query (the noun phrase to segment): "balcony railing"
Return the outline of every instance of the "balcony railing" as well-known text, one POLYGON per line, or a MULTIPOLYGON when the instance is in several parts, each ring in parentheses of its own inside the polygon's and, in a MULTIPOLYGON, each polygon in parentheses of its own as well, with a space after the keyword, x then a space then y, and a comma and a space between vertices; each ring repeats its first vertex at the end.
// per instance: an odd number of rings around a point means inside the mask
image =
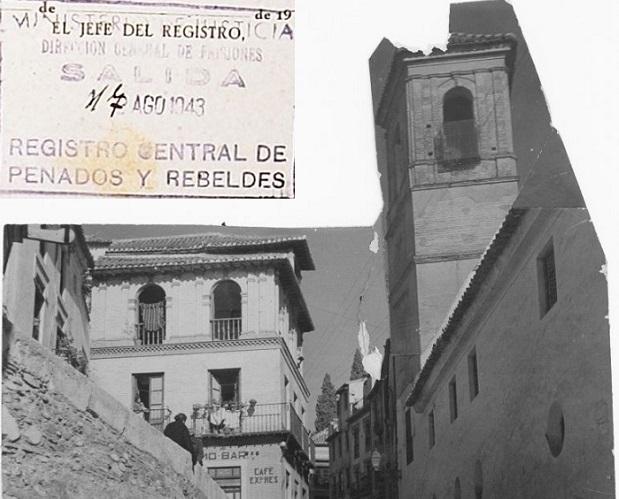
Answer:
POLYGON ((212 404, 202 405, 194 405, 193 412, 191 416, 194 435, 199 436, 232 436, 246 434, 259 434, 288 432, 295 438, 301 448, 309 455, 310 447, 310 440, 309 433, 305 428, 300 418, 291 404, 287 403, 277 403, 275 404, 256 404, 252 406, 247 404, 228 404, 224 407, 212 404))
POLYGON ((212 338, 214 341, 233 340, 238 339, 241 333, 242 319, 240 318, 224 318, 220 319, 211 319, 211 326, 212 338))
POLYGON ((141 414, 144 419, 148 422, 154 427, 162 431, 164 430, 166 425, 170 422, 171 415, 171 411, 166 407, 161 408, 157 408, 141 410, 133 410, 137 414, 141 414))
POLYGON ((145 325, 140 323, 141 324, 136 324, 136 339, 139 345, 147 345, 162 344, 165 339, 166 335, 165 326, 158 328, 154 330, 148 330, 145 325))
POLYGON ((464 166, 479 160, 478 137, 477 129, 474 120, 460 120, 460 121, 443 122, 441 131, 435 139, 435 152, 437 160, 444 166, 464 166))

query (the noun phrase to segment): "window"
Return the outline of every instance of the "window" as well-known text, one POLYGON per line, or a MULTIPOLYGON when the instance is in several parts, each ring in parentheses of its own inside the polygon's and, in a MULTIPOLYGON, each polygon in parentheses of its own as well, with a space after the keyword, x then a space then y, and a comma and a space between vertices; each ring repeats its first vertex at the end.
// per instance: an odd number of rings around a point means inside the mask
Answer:
POLYGON ((443 100, 443 125, 440 133, 435 142, 435 146, 437 158, 443 166, 463 166, 479 160, 477 132, 475 124, 473 97, 470 91, 464 87, 456 86, 446 93, 443 100))
POLYGON ((142 288, 138 295, 138 312, 137 339, 142 345, 161 344, 165 340, 166 326, 166 296, 164 291, 160 286, 153 284, 148 284, 142 288))
POLYGON ((229 280, 225 280, 216 284, 213 290, 213 315, 211 321, 211 325, 212 339, 217 341, 238 339, 241 332, 241 288, 236 282, 229 280))
POLYGON ((412 423, 411 418, 411 410, 407 409, 405 413, 405 425, 406 447, 406 456, 407 464, 409 464, 413 461, 414 457, 413 440, 412 423))
POLYGON ((60 278, 59 293, 61 297, 66 286, 66 275, 68 267, 67 263, 65 259, 66 252, 64 246, 59 245, 57 254, 59 259, 59 274, 60 278))
POLYGON ((396 198, 404 180, 403 173, 407 171, 406 165, 403 161, 401 132, 399 124, 396 124, 395 128, 389 132, 387 137, 388 145, 388 166, 389 170, 388 174, 389 186, 389 200, 392 204, 396 198))
POLYGON ((132 375, 133 389, 133 407, 135 412, 143 413, 144 419, 162 430, 168 415, 164 407, 164 396, 163 373, 141 373, 132 375))
POLYGON ((478 365, 477 360, 476 349, 473 349, 470 353, 468 357, 468 372, 469 382, 470 400, 472 400, 476 397, 479 392, 479 388, 478 365))
POLYGON ((208 473, 211 477, 221 488, 229 499, 241 499, 241 470, 240 466, 236 466, 232 467, 208 467, 208 473))
POLYGON ((459 478, 457 477, 455 481, 454 488, 454 499, 461 499, 461 486, 459 478))
POLYGON ((358 458, 359 456, 359 446, 360 434, 359 436, 360 429, 358 425, 353 428, 353 454, 354 458, 358 458))
POLYGON ((545 436, 551 453, 553 457, 557 457, 561 453, 565 436, 565 421, 561 405, 555 401, 550 407, 549 411, 545 436))
POLYGON ((553 245, 551 240, 538 258, 538 280, 540 308, 542 317, 549 311, 557 300, 557 292, 556 271, 553 245))
POLYGON ((209 384, 210 396, 209 400, 211 404, 225 405, 229 404, 236 408, 240 400, 240 389, 239 385, 240 379, 240 369, 227 369, 223 370, 209 370, 209 384))
POLYGON ((456 382, 456 378, 454 376, 449 384, 449 397, 450 419, 452 423, 458 416, 457 390, 456 382))
POLYGON ((483 493, 483 479, 481 463, 478 459, 475 464, 474 471, 474 487, 475 499, 482 499, 483 493))
POLYGON ((456 122, 474 119, 473 104, 473 96, 469 90, 461 86, 457 86, 447 91, 443 100, 443 122, 456 122))
POLYGON ((67 336, 64 331, 65 321, 64 317, 59 313, 56 317, 56 338, 55 351, 57 355, 67 358, 69 357, 69 344, 67 336))
POLYGON ((34 299, 33 322, 32 338, 36 340, 40 340, 41 333, 42 329, 42 324, 43 315, 42 311, 45 300, 44 293, 45 295, 45 287, 42 281, 37 277, 35 279, 35 294, 34 299))
POLYGON ((289 381, 287 377, 285 375, 284 377, 284 399, 286 403, 290 400, 289 393, 289 381))
POLYGON ((367 417, 364 421, 363 425, 364 435, 364 445, 366 453, 370 451, 371 449, 371 426, 370 417, 367 417))
POLYGON ((435 421, 434 410, 432 410, 428 415, 428 421, 429 443, 429 447, 432 448, 435 444, 435 421))

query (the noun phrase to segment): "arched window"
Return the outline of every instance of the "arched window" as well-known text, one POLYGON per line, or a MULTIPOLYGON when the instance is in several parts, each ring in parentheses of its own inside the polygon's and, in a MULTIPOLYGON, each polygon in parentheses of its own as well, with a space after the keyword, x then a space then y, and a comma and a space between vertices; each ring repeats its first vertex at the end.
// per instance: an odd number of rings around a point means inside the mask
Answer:
POLYGON ((225 280, 216 284, 213 290, 213 309, 211 322, 212 336, 212 340, 229 340, 238 339, 241 331, 241 288, 236 282, 229 280, 225 280))
POLYGON ((165 292, 160 286, 153 284, 149 284, 142 288, 138 295, 138 314, 137 335, 138 339, 142 345, 156 344, 160 344, 164 342, 166 331, 166 299, 165 292))
POLYGON ((479 156, 477 134, 475 123, 473 96, 469 90, 463 87, 457 86, 445 93, 443 100, 443 126, 436 145, 437 158, 445 166, 462 166, 478 160, 479 156))
POLYGON ((448 91, 445 95, 443 101, 443 122, 453 122, 474 119, 473 106, 473 98, 471 93, 467 88, 457 86, 448 91))

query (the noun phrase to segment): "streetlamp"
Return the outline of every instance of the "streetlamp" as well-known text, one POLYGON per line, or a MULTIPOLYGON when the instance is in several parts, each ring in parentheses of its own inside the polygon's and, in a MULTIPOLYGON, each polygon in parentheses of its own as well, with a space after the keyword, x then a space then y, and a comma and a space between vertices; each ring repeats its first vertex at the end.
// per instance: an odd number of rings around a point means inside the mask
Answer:
POLYGON ((375 472, 379 471, 382 456, 379 451, 375 449, 372 453, 371 456, 371 463, 373 468, 375 472))

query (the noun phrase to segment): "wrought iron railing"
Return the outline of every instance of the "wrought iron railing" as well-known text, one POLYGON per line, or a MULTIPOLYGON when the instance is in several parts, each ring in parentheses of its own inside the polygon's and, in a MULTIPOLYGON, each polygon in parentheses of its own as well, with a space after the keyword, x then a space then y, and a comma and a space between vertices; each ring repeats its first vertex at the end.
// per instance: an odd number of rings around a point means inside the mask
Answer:
POLYGON ((212 338, 214 341, 233 340, 238 339, 241 333, 242 322, 242 318, 222 318, 218 319, 211 319, 211 326, 212 338))
POLYGON ((309 433, 305 428, 301 419, 297 414, 291 403, 276 403, 274 404, 226 404, 222 406, 214 404, 194 405, 191 417, 192 421, 192 428, 196 436, 214 435, 231 436, 243 434, 274 433, 289 432, 296 440, 301 448, 309 455, 310 447, 310 438, 309 433))
POLYGON ((138 410, 133 410, 137 414, 141 414, 144 419, 148 422, 154 427, 162 431, 164 430, 166 425, 170 422, 171 416, 171 411, 166 407, 158 408, 138 410))
POLYGON ((136 324, 136 339, 139 345, 145 345, 162 344, 166 337, 166 333, 165 326, 159 328, 155 330, 146 330, 145 325, 140 323, 141 324, 136 324))
POLYGON ((435 154, 438 161, 445 166, 462 166, 479 160, 478 137, 477 129, 474 120, 462 120, 458 121, 444 122, 438 135, 435 139, 435 154))

